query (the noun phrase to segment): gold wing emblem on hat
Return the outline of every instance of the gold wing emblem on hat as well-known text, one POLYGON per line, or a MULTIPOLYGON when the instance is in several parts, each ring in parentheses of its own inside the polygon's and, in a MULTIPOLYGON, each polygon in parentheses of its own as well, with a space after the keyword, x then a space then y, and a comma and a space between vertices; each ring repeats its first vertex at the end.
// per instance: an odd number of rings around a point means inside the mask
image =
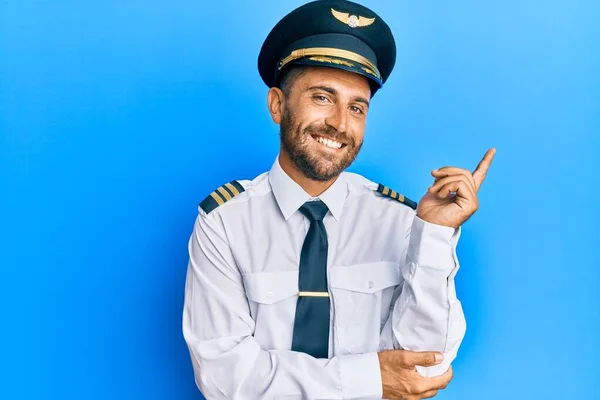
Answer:
POLYGON ((331 12, 334 17, 341 22, 353 28, 360 27, 365 27, 373 24, 376 18, 368 18, 360 16, 352 15, 349 13, 345 13, 335 10, 331 7, 331 12))

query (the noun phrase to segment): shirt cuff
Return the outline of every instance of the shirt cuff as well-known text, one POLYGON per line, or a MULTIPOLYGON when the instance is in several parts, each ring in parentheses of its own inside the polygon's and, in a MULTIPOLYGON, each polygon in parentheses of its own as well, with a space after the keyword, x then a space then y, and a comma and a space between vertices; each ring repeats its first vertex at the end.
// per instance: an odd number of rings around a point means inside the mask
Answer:
POLYGON ((454 259, 454 254, 457 242, 460 236, 461 228, 457 229, 427 222, 415 215, 411 230, 408 256, 415 264, 419 265, 451 270, 455 266, 454 259))
POLYGON ((338 356, 339 361, 342 389, 342 399, 382 399, 383 392, 379 359, 377 353, 367 353, 365 354, 359 354, 338 356))
POLYGON ((429 378, 438 376, 442 375, 450 368, 451 362, 446 360, 441 363, 437 365, 428 367, 418 366, 415 367, 417 371, 421 376, 429 378))

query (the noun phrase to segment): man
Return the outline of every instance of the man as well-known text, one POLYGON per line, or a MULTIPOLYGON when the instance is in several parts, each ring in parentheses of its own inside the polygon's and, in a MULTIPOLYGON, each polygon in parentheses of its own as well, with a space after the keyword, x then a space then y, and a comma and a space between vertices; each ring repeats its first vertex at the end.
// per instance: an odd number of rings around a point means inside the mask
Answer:
POLYGON ((259 71, 268 88, 268 107, 274 122, 280 125, 281 150, 270 171, 250 181, 233 181, 215 190, 202 203, 189 245, 190 259, 186 284, 183 327, 199 388, 208 399, 332 399, 363 398, 418 399, 434 397, 452 379, 451 365, 465 332, 464 316, 454 288, 454 277, 458 268, 455 250, 461 224, 477 210, 477 193, 495 152, 490 149, 474 173, 450 166, 432 172, 435 182, 418 204, 380 184, 376 184, 359 175, 345 172, 360 150, 371 97, 384 84, 395 63, 395 42, 387 24, 367 7, 343 0, 321 0, 301 6, 282 19, 266 38, 258 58, 259 71))

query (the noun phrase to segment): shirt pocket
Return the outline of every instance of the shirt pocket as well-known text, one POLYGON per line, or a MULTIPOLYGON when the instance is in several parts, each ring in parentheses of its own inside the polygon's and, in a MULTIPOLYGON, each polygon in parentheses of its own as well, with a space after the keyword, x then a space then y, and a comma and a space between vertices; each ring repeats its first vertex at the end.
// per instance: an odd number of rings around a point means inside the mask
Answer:
POLYGON ((288 271, 264 272, 243 275, 244 285, 252 318, 255 322, 254 337, 264 350, 287 349, 291 348, 292 333, 298 290, 298 271, 293 269, 288 271))
POLYGON ((337 266, 330 269, 330 285, 335 313, 334 318, 335 335, 342 354, 358 354, 379 350, 379 339, 382 326, 389 315, 391 301, 394 289, 402 280, 399 264, 392 262, 375 262, 346 266, 337 266))
POLYGON ((261 304, 273 304, 291 296, 297 295, 298 291, 298 270, 291 270, 289 271, 263 272, 259 273, 247 274, 243 276, 246 293, 249 300, 261 304))

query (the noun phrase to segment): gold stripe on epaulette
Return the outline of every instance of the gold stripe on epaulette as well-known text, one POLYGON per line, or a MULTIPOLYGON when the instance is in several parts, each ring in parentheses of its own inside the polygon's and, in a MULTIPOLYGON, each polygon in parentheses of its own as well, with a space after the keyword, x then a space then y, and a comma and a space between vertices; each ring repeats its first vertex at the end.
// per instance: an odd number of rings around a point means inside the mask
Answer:
POLYGON ((232 197, 231 196, 223 187, 220 187, 217 189, 221 195, 225 198, 225 201, 231 200, 232 197))
POLYGON ((398 201, 413 209, 417 209, 417 203, 407 198, 403 195, 397 192, 382 184, 378 184, 376 191, 382 195, 398 201))
POLYGON ((233 194, 235 196, 239 195, 239 191, 230 183, 225 184, 225 185, 233 194))
POLYGON ((217 203, 219 205, 220 205, 224 204, 224 200, 215 192, 217 191, 213 191, 210 195, 217 203))

